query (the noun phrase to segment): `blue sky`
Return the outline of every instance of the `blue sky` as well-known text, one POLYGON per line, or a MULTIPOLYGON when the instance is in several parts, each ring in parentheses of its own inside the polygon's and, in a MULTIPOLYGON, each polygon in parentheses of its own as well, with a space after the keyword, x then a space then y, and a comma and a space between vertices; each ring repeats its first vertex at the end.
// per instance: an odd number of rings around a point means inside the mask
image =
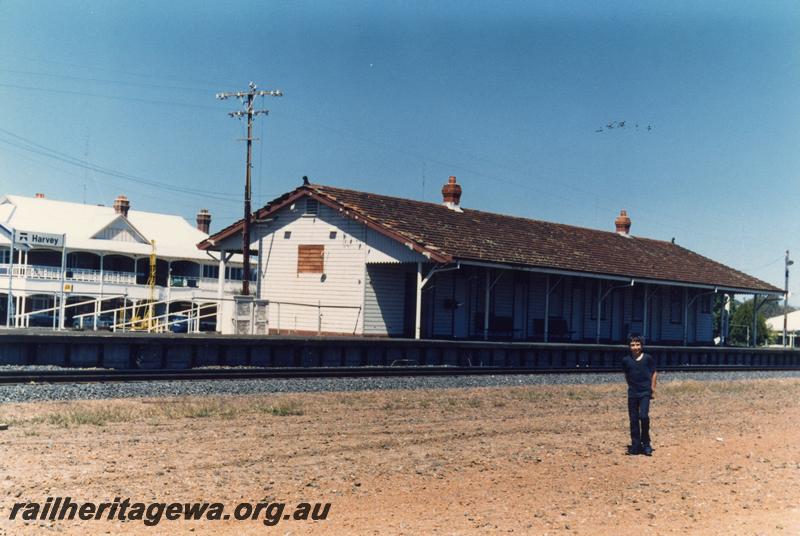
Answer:
MULTIPOLYGON (((789 248, 800 261, 800 143, 800 5, 796 2, 481 2, 209 2, 37 1, 6 0, 0 3, 0 192, 109 204, 119 194, 127 194, 134 208, 181 214, 192 222, 199 207, 213 212, 212 231, 239 219, 244 178, 245 123, 227 116, 239 103, 214 99, 215 92, 243 90, 252 79, 263 89, 282 89, 284 98, 267 98, 259 105, 271 111, 255 124, 253 190, 256 205, 297 186, 303 174, 320 183, 437 202, 448 175, 456 175, 464 190, 462 205, 472 208, 610 230, 620 209, 629 211, 634 235, 669 240, 783 287, 783 252, 789 248)), ((790 287, 800 297, 800 272, 790 287)))

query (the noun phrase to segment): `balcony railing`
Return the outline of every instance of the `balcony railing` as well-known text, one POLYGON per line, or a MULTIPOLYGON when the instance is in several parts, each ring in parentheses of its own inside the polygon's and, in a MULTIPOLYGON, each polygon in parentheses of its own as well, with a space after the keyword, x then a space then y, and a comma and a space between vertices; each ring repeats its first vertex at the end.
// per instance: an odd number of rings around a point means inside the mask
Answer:
POLYGON ((197 288, 201 279, 197 277, 188 276, 180 275, 173 275, 170 279, 170 286, 174 288, 181 287, 197 288))
MULTIPOLYGON (((44 280, 59 281, 61 277, 61 267, 34 265, 14 265, 12 271, 13 277, 34 280, 44 280)), ((172 288, 206 288, 215 287, 219 283, 217 278, 198 277, 182 275, 172 275, 170 281, 172 288)), ((101 279, 101 272, 97 270, 80 268, 66 268, 64 281, 75 282, 100 283, 101 279)), ((126 285, 137 285, 137 275, 133 272, 110 271, 106 270, 102 274, 103 283, 126 285)), ((0 277, 8 276, 9 264, 0 264, 0 277)), ((241 285, 240 280, 225 279, 226 291, 230 284, 241 285)))
MULTIPOLYGON (((67 268, 65 271, 65 281, 99 283, 101 280, 101 275, 103 283, 130 285, 136 284, 136 274, 132 272, 108 271, 101 272, 97 270, 78 268, 67 268)), ((36 265, 14 265, 12 271, 12 276, 20 278, 36 280, 50 280, 57 281, 61 279, 61 268, 57 267, 36 265)), ((0 268, 0 276, 8 275, 8 265, 2 265, 0 268)))

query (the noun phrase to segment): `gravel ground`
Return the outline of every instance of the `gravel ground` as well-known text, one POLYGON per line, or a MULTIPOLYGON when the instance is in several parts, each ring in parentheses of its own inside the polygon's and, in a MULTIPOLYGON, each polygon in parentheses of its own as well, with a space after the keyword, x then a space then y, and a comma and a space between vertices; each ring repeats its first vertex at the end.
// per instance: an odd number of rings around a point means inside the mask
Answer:
MULTIPOLYGON (((575 385, 619 383, 624 380, 621 374, 551 374, 472 376, 309 379, 282 379, 138 382, 83 384, 24 384, 0 385, 0 403, 14 403, 53 400, 77 400, 155 397, 268 394, 272 393, 345 392, 399 389, 434 389, 571 384, 575 385)), ((733 372, 664 372, 659 374, 659 382, 692 380, 697 381, 727 381, 778 378, 800 378, 800 371, 739 371, 733 372)))

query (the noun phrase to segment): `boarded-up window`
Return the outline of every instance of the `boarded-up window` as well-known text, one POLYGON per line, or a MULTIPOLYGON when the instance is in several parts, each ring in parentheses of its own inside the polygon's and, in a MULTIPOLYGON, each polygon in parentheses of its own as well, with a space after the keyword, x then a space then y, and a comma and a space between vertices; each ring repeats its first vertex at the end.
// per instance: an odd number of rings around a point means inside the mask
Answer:
POLYGON ((298 274, 303 273, 324 273, 324 245, 298 245, 298 261, 297 270, 298 274))

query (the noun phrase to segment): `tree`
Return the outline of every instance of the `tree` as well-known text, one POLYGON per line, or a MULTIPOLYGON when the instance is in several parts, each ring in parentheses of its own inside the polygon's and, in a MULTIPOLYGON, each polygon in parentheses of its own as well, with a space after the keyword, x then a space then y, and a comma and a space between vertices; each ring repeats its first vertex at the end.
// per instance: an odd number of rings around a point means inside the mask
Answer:
MULTIPOLYGON (((748 336, 752 338, 753 312, 753 300, 752 299, 739 303, 733 300, 731 306, 731 314, 729 338, 730 345, 745 345, 749 343, 748 336)), ((772 341, 772 335, 766 323, 766 318, 760 309, 757 315, 757 336, 756 345, 762 345, 772 341)))
MULTIPOLYGON (((784 314, 783 299, 778 299, 770 298, 770 300, 761 307, 759 308, 759 312, 763 314, 766 319, 771 318, 777 316, 781 316, 784 314)), ((797 309, 789 305, 787 308, 787 312, 792 312, 797 309)))

